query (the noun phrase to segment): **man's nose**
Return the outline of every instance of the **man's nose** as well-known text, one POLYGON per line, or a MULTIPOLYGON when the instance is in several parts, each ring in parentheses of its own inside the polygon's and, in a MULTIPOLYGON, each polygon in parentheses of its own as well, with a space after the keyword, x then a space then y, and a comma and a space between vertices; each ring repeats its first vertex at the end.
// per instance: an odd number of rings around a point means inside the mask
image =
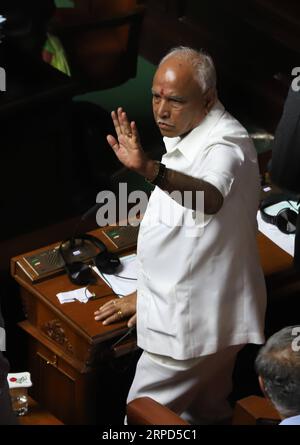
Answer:
POLYGON ((170 116, 170 110, 168 102, 165 100, 161 100, 157 110, 159 118, 166 118, 170 116))

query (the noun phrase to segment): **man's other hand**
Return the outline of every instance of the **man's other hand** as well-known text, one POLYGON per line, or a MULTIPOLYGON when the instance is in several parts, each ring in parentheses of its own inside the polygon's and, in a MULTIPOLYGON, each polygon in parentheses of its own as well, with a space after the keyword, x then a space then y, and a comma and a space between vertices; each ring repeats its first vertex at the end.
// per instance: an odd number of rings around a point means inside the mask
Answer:
POLYGON ((127 325, 130 327, 134 326, 136 323, 136 303, 137 295, 136 291, 131 294, 122 298, 113 299, 101 306, 100 306, 98 310, 94 312, 94 317, 96 321, 102 321, 103 325, 107 325, 116 322, 129 318, 127 325))

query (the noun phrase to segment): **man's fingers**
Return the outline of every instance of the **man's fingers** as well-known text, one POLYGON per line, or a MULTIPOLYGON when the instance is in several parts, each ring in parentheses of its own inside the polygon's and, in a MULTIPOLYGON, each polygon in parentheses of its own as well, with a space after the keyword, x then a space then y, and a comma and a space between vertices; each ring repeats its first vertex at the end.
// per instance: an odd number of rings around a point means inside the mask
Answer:
POLYGON ((101 311, 99 312, 106 310, 106 309, 110 309, 114 308, 116 304, 119 300, 120 299, 114 299, 112 300, 111 300, 107 302, 100 307, 99 308, 95 313, 101 311))
POLYGON ((102 323, 103 325, 107 325, 114 322, 118 322, 126 318, 126 314, 121 310, 117 310, 119 311, 113 313, 112 315, 105 319, 102 323))
POLYGON ((138 130, 135 122, 133 120, 130 125, 131 125, 131 131, 133 136, 138 143, 140 139, 139 136, 138 130))
POLYGON ((104 320, 115 313, 115 310, 111 309, 107 309, 103 311, 97 311, 93 314, 95 314, 95 320, 98 321, 104 320))
POLYGON ((119 148, 119 144, 116 138, 111 135, 108 135, 107 138, 107 140, 109 144, 115 152, 117 152, 119 148))
POLYGON ((118 121, 120 134, 119 132, 118 137, 123 134, 125 133, 124 128, 123 119, 122 114, 123 116, 123 110, 120 106, 117 111, 116 116, 116 117, 118 121))
POLYGON ((120 319, 118 315, 119 314, 113 314, 113 315, 109 317, 102 322, 103 325, 107 325, 113 323, 117 321, 120 321, 120 319))
POLYGON ((135 313, 129 320, 127 324, 129 328, 130 328, 136 325, 137 316, 135 313))
POLYGON ((94 317, 96 321, 102 321, 104 325, 119 321, 125 318, 129 315, 127 302, 120 301, 119 299, 114 299, 106 303, 102 306, 96 311, 94 313, 94 317))
POLYGON ((111 115, 116 132, 118 137, 122 134, 122 131, 120 121, 119 113, 120 107, 117 112, 113 111, 112 111, 111 115))
POLYGON ((122 112, 120 116, 121 121, 121 125, 122 133, 127 136, 130 137, 132 137, 132 132, 130 124, 126 114, 126 112, 122 112))
MULTIPOLYGON (((117 135, 117 143, 126 145, 128 142, 128 138, 139 142, 139 137, 136 125, 134 122, 130 122, 125 111, 124 112, 122 107, 118 107, 117 111, 112 111, 111 115, 115 128, 117 135)), ((111 140, 110 145, 115 149, 113 145, 116 143, 111 140)))
POLYGON ((117 109, 117 115, 120 127, 121 134, 125 135, 126 136, 131 135, 131 129, 130 125, 126 112, 125 113, 121 107, 117 109))

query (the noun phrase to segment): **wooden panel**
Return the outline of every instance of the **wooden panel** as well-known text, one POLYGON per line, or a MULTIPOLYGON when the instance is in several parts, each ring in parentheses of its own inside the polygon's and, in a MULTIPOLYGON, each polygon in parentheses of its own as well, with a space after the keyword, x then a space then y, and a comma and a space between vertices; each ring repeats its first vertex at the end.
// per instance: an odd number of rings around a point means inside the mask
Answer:
POLYGON ((29 340, 29 366, 33 383, 30 393, 39 403, 65 424, 93 424, 106 422, 111 423, 122 423, 125 412, 126 397, 133 378, 135 364, 140 354, 130 355, 111 361, 102 362, 86 373, 81 373, 71 367, 58 352, 48 348, 32 337, 29 340))
POLYGON ((300 49, 298 43, 300 16, 300 8, 291 0, 283 3, 278 0, 247 0, 240 2, 233 0, 222 2, 215 0, 192 0, 173 2, 176 13, 169 11, 169 4, 167 0, 161 2, 150 0, 148 4, 141 45, 142 54, 156 64, 168 49, 178 45, 186 45, 207 51, 214 57, 219 79, 218 86, 219 93, 227 108, 241 119, 245 117, 253 119, 257 125, 264 127, 270 131, 274 131, 281 116, 283 105, 291 78, 291 69, 298 65, 300 49))
POLYGON ((87 386, 94 387, 93 374, 88 375, 82 374, 68 364, 63 357, 34 339, 30 337, 30 348, 29 352, 30 362, 30 368, 32 376, 33 385, 31 392, 34 398, 43 406, 63 422, 67 424, 77 424, 92 423, 95 419, 95 396, 87 386))
POLYGON ((60 368, 62 364, 60 359, 49 351, 46 351, 40 344, 37 347, 36 355, 38 374, 37 385, 36 389, 40 403, 46 406, 51 412, 65 423, 70 424, 74 422, 74 417, 76 417, 75 408, 75 379, 70 376, 60 368), (59 403, 56 402, 59 398, 59 403))
POLYGON ((136 6, 136 0, 108 0, 110 1, 104 0, 73 0, 75 8, 88 13, 94 14, 98 17, 103 18, 109 14, 117 13, 122 13, 128 11, 136 6))

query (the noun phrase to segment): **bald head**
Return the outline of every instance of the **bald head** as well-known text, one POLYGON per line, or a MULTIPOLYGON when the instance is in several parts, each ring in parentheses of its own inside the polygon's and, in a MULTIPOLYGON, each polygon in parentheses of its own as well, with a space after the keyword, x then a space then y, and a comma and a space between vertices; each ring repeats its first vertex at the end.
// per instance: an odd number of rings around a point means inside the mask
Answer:
POLYGON ((177 60, 187 64, 191 66, 195 80, 196 80, 202 90, 203 93, 210 89, 216 92, 216 73, 214 63, 212 59, 208 54, 203 51, 199 50, 198 51, 192 48, 181 46, 172 49, 166 55, 160 62, 159 66, 165 63, 168 59, 172 58, 176 58, 177 60))

